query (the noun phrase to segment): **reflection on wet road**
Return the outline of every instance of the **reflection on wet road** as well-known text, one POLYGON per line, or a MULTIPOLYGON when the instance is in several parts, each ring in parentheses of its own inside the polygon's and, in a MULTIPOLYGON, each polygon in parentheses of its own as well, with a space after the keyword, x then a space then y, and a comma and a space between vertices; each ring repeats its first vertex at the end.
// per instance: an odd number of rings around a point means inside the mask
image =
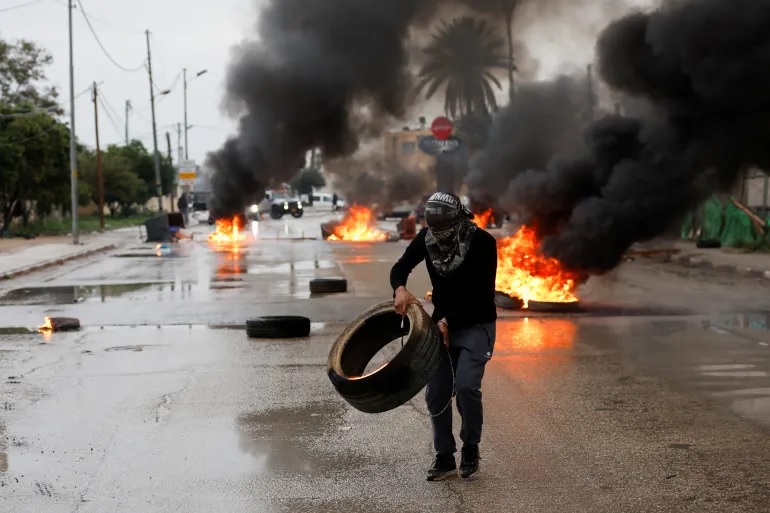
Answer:
MULTIPOLYGON (((0 298, 4 329, 0 331, 0 502, 4 512, 307 512, 607 512, 765 512, 770 501, 770 336, 765 289, 737 279, 733 289, 715 280, 698 282, 643 263, 626 266, 614 276, 592 280, 581 297, 587 311, 567 316, 500 312, 494 355, 484 381, 485 419, 481 474, 472 482, 425 483, 423 473, 432 460, 430 426, 420 393, 410 405, 377 416, 350 409, 329 384, 325 366, 329 348, 349 320, 374 303, 389 298, 388 269, 407 243, 331 244, 299 237, 316 231, 320 216, 263 224, 257 241, 234 248, 212 248, 197 239, 158 257, 151 245, 132 244, 111 255, 5 283, 0 298), (294 340, 248 340, 242 328, 244 319, 266 313, 304 314, 314 321, 310 338, 294 340), (40 335, 17 326, 35 327, 47 312, 78 317, 84 326, 79 332, 40 335), (350 283, 347 294, 311 298, 308 281, 320 276, 345 276, 350 283)), ((429 286, 421 268, 410 279, 410 289, 421 294, 429 286)))

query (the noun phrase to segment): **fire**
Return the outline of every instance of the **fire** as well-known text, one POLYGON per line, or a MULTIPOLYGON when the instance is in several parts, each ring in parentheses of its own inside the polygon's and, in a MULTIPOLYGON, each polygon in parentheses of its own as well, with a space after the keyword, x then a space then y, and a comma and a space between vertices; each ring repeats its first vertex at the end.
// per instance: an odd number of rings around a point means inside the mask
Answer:
POLYGON ((472 220, 479 228, 485 229, 489 226, 492 220, 493 210, 490 208, 483 212, 474 214, 474 218, 472 220))
POLYGON ((556 259, 543 256, 538 251, 538 243, 534 229, 524 225, 516 234, 498 241, 498 265, 496 279, 496 290, 523 299, 525 308, 530 300, 550 302, 568 302, 577 301, 575 291, 579 282, 579 276, 563 269, 562 265, 556 259))
POLYGON ((209 234, 208 241, 217 244, 229 244, 241 242, 246 239, 246 235, 242 232, 243 224, 242 219, 237 216, 231 219, 218 219, 216 222, 216 227, 215 231, 209 234))
POLYGON ((337 241, 341 240, 348 241, 385 241, 388 237, 387 233, 375 228, 376 220, 373 211, 369 208, 357 205, 352 205, 340 223, 332 228, 333 234, 328 237, 328 240, 337 241))
POLYGON ((42 333, 49 333, 53 331, 54 327, 52 323, 52 321, 50 317, 45 317, 44 320, 44 324, 38 327, 38 331, 42 333))

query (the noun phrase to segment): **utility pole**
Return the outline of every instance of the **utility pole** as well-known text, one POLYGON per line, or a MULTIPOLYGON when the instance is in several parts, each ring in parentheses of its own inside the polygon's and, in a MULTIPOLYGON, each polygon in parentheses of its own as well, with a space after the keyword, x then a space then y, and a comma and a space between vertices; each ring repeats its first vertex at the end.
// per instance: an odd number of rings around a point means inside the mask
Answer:
POLYGON ((183 157, 183 149, 181 143, 182 132, 181 127, 181 123, 177 123, 177 159, 178 165, 182 165, 181 164, 183 157))
POLYGON ((589 121, 593 121, 595 117, 595 102, 593 84, 593 68, 590 63, 587 67, 587 87, 588 91, 589 113, 589 121))
POLYGON ((73 0, 68 0, 69 49, 70 115, 70 139, 71 203, 72 230, 73 244, 79 244, 78 204, 78 180, 76 139, 75 128, 74 71, 73 30, 73 0))
POLYGON ((125 105, 125 144, 128 145, 129 143, 129 115, 132 109, 130 100, 126 100, 125 105))
POLYGON ((103 179, 102 154, 100 149, 98 115, 98 106, 97 102, 98 98, 98 91, 96 82, 93 82, 93 89, 94 116, 95 124, 95 134, 97 167, 98 206, 100 227, 100 231, 104 232, 104 196, 103 179))
POLYGON ((148 71, 150 87, 150 93, 152 117, 152 124, 154 156, 154 160, 156 187, 156 193, 159 211, 163 211, 162 198, 162 191, 160 169, 160 158, 158 150, 157 133, 156 120, 155 115, 154 86, 152 76, 151 51, 150 46, 150 34, 149 30, 146 30, 147 51, 148 59, 148 71))
POLYGON ((183 118, 184 126, 184 145, 185 159, 188 159, 189 152, 188 147, 188 129, 187 106, 187 77, 186 73, 187 69, 185 67, 183 70, 183 91, 184 101, 184 120, 183 118))
MULTIPOLYGON (((188 130, 192 126, 188 125, 187 110, 187 68, 183 68, 183 79, 184 101, 184 156, 185 160, 189 160, 189 153, 188 130)), ((207 72, 207 68, 196 73, 193 79, 199 77, 207 72)))
MULTIPOLYGON (((170 135, 169 131, 165 132, 167 144, 167 153, 169 162, 173 163, 172 156, 172 152, 170 135)), ((173 184, 171 184, 170 189, 170 211, 174 212, 174 198, 175 196, 173 188, 173 184)))

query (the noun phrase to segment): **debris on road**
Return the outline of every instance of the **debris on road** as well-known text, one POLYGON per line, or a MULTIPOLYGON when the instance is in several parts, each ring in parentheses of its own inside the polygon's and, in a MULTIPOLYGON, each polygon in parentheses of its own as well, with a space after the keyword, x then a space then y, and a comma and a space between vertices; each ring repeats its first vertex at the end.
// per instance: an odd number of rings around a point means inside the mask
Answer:
POLYGON ((77 318, 61 317, 45 317, 44 324, 38 327, 39 332, 43 333, 47 333, 59 331, 72 331, 80 329, 80 322, 77 318))

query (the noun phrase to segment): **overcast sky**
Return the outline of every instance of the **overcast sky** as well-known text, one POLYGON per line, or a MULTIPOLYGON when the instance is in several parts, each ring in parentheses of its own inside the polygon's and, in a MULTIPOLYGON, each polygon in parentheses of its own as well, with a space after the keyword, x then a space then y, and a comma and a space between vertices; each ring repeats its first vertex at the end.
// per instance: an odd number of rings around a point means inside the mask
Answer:
MULTIPOLYGON (((144 30, 150 29, 154 82, 162 89, 173 87, 171 94, 155 99, 159 150, 166 154, 166 131, 171 132, 172 154, 176 163, 176 125, 183 121, 183 92, 181 69, 188 68, 188 123, 195 126, 189 132, 189 157, 201 163, 207 152, 217 148, 233 128, 232 122, 222 115, 219 108, 230 47, 253 33, 259 0, 219 0, 215 2, 199 2, 187 0, 81 0, 98 38, 118 65, 130 69, 142 66, 147 52, 144 30), (189 78, 204 68, 207 73, 194 80, 189 78)), ((100 137, 103 145, 122 142, 124 138, 126 100, 130 100, 135 109, 129 118, 129 136, 140 140, 152 151, 152 130, 148 76, 145 70, 125 72, 112 63, 100 48, 84 20, 82 13, 77 8, 74 13, 75 94, 87 89, 94 81, 101 82, 99 88, 111 113, 99 108, 100 137)), ((47 71, 50 81, 58 86, 65 108, 69 112, 68 29, 66 0, 0 0, 0 35, 5 39, 28 38, 52 52, 54 63, 47 71)), ((94 114, 90 92, 76 99, 76 133, 79 140, 93 147, 95 141, 94 114)))
MULTIPOLYGON (((152 150, 152 133, 148 75, 142 65, 146 58, 145 30, 150 29, 154 82, 162 89, 171 88, 173 92, 156 100, 159 150, 165 154, 167 150, 166 131, 171 134, 172 154, 176 163, 177 149, 176 126, 183 121, 183 91, 181 70, 187 68, 189 78, 205 68, 208 73, 188 82, 188 123, 194 126, 189 132, 189 157, 201 164, 207 152, 217 149, 234 129, 234 123, 220 113, 220 105, 230 48, 244 39, 253 37, 259 10, 266 0, 220 0, 213 2, 186 0, 82 0, 84 8, 100 41, 119 66, 139 71, 125 72, 112 62, 101 49, 79 9, 74 11, 75 93, 80 93, 96 81, 109 109, 100 109, 100 136, 103 145, 124 142, 125 102, 130 100, 134 108, 129 117, 129 137, 139 139, 152 150)), ((543 79, 567 70, 581 69, 592 58, 594 38, 607 21, 607 11, 618 11, 606 6, 655 4, 660 0, 573 0, 549 20, 528 21, 516 27, 515 33, 526 42, 531 55, 540 61, 536 78, 543 79)), ((58 86, 64 107, 69 110, 67 0, 0 0, 0 35, 6 39, 28 38, 52 52, 54 63, 47 71, 50 81, 58 86)), ((95 143, 93 103, 89 92, 76 99, 76 132, 79 140, 91 146, 95 143)), ((418 112, 429 117, 440 114, 441 101, 418 112)))

